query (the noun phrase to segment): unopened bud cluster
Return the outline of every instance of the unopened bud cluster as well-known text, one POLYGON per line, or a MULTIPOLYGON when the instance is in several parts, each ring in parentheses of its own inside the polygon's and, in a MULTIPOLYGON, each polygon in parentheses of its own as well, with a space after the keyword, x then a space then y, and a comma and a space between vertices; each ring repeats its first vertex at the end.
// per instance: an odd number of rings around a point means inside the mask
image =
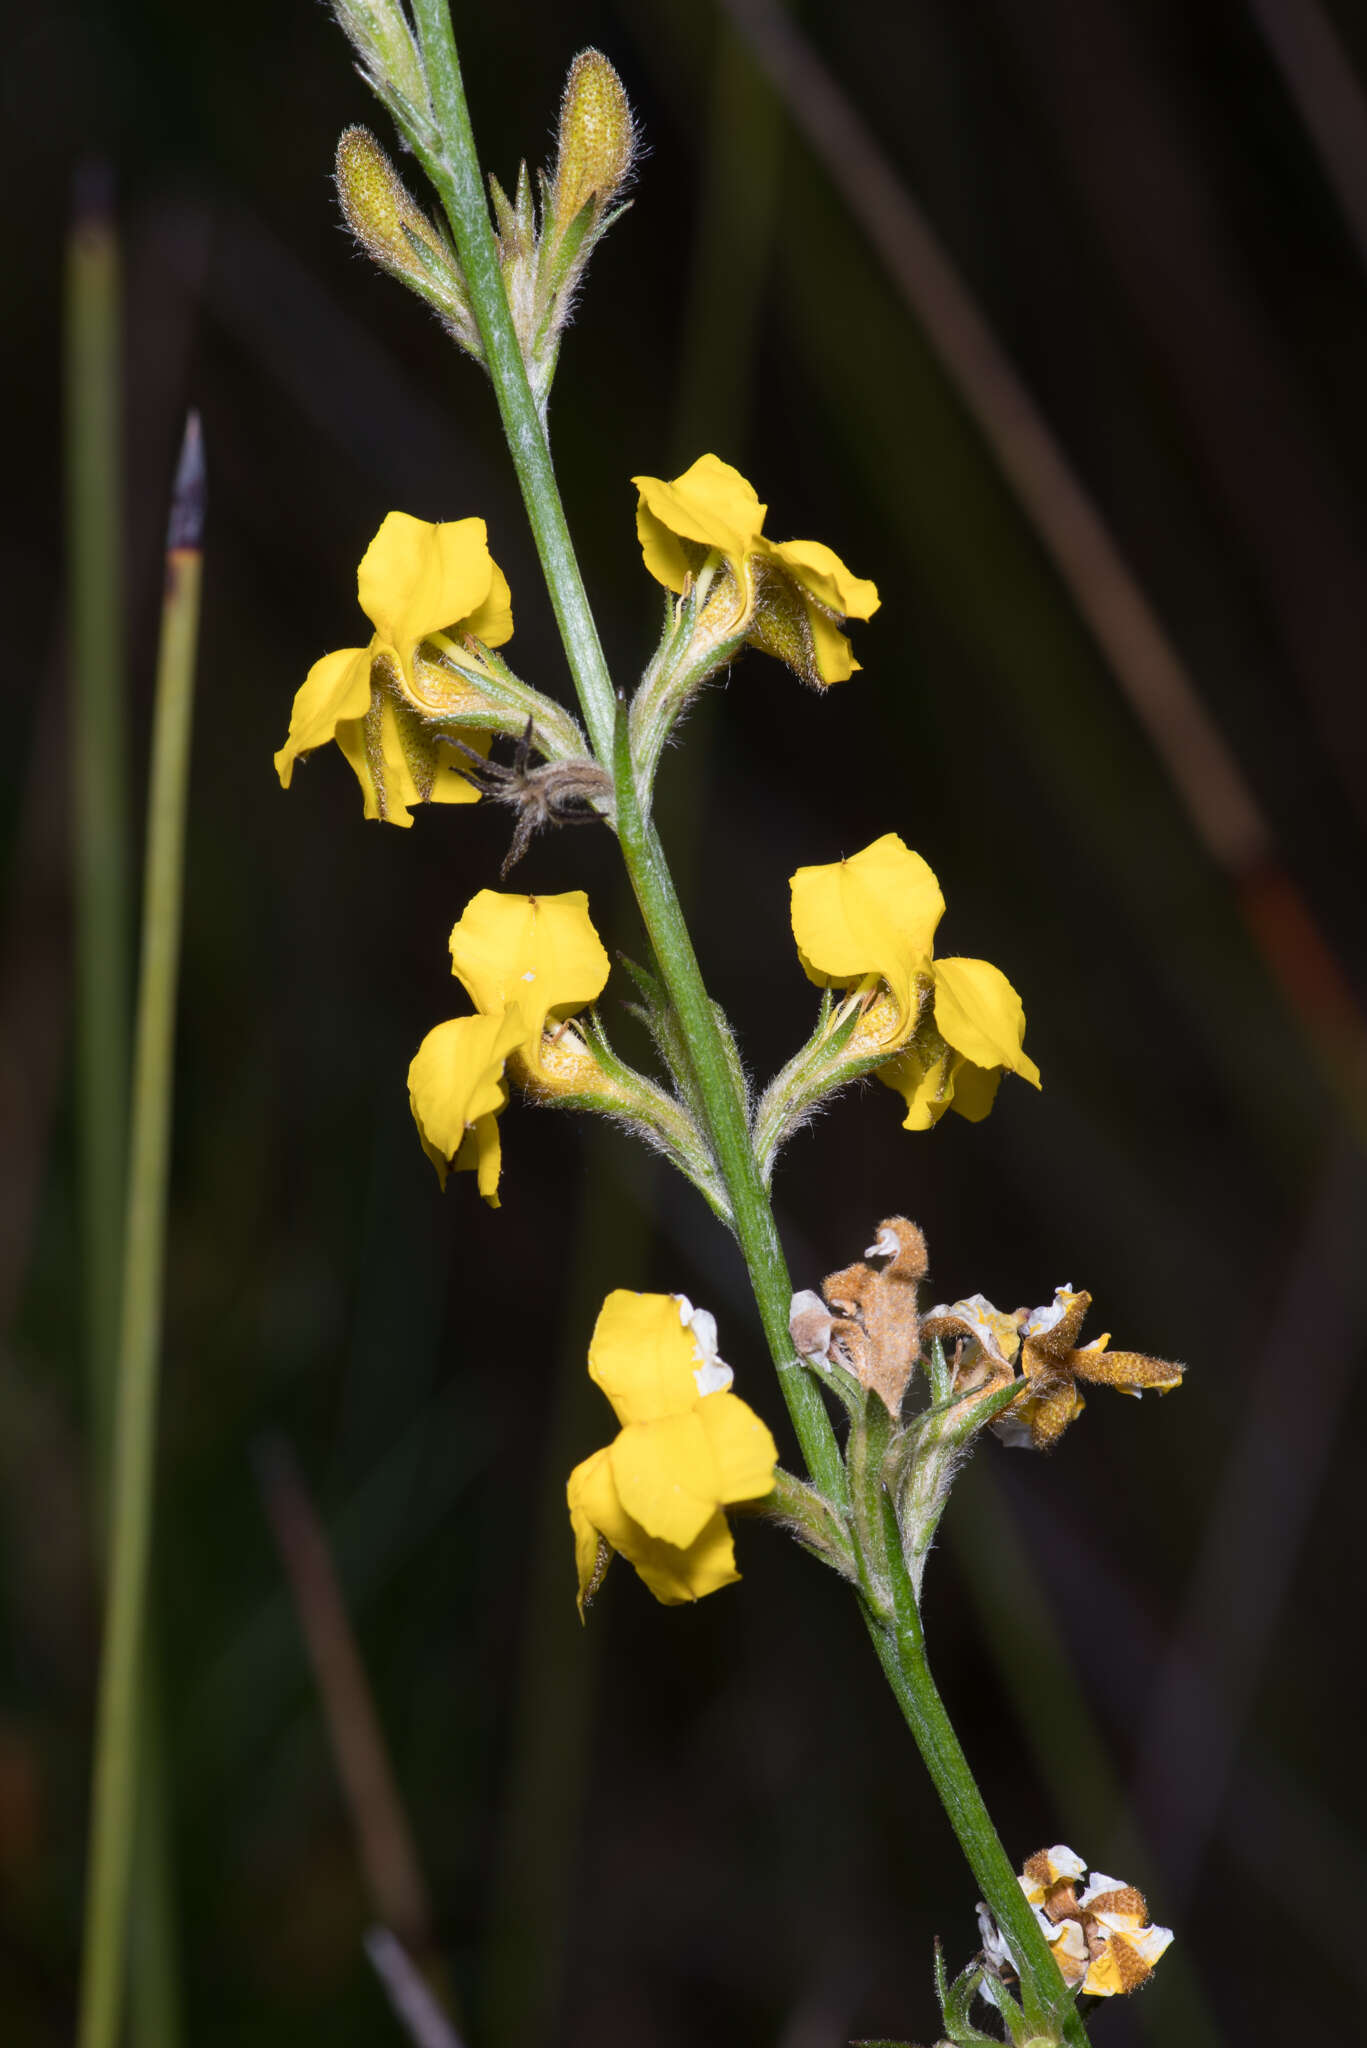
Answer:
MULTIPOLYGON (((537 404, 544 414, 563 332, 581 276, 595 246, 621 211, 620 196, 629 179, 636 145, 635 126, 625 91, 611 63, 594 49, 578 55, 569 72, 560 112, 557 159, 550 172, 539 174, 539 202, 524 162, 511 201, 496 178, 490 178, 499 265, 520 348, 537 404)), ((338 145, 336 175, 340 202, 348 225, 371 259, 429 303, 459 346, 479 361, 485 352, 460 261, 445 231, 416 204, 378 140, 361 126, 347 129, 338 145)), ((397 8, 349 0, 337 9, 370 80, 422 157, 429 155, 426 87, 419 56, 397 8)))

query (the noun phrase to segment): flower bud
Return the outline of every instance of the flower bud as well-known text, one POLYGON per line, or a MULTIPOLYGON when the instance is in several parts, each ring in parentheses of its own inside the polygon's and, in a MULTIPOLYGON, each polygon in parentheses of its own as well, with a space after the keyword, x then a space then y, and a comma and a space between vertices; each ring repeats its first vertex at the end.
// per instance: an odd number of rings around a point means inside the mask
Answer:
POLYGON ((416 205, 377 139, 363 126, 351 126, 340 137, 336 160, 336 179, 339 198, 348 226, 373 260, 432 304, 467 345, 466 330, 473 332, 464 281, 453 255, 435 227, 416 205))
POLYGON ((588 202, 593 200, 595 217, 601 217, 629 176, 635 148, 635 126, 624 88, 613 66, 601 52, 589 48, 577 55, 568 74, 560 112, 558 153, 552 192, 552 214, 556 233, 561 236, 588 202))

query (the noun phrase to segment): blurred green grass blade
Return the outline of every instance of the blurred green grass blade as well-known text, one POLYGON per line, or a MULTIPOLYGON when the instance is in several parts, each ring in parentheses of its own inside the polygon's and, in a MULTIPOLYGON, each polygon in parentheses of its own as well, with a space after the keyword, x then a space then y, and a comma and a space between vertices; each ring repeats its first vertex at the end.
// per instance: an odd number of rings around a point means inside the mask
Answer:
POLYGON ((171 1814, 168 1799, 160 1666, 153 1641, 144 1644, 141 1686, 141 1731, 129 1944, 130 2048, 177 2048, 182 2038, 180 1969, 171 1814))
POLYGON ((772 265, 774 219, 782 160, 783 122, 779 106, 745 45, 723 18, 717 22, 696 241, 683 326, 684 340, 675 405, 674 460, 681 471, 707 449, 738 461, 749 424, 759 324, 772 265))
POLYGON ((129 1049, 129 938, 124 646, 121 564, 120 303, 119 256, 108 169, 91 164, 77 178, 66 268, 65 410, 71 667, 71 742, 74 786, 73 849, 77 967, 76 1044, 84 1313, 92 1442, 96 1447, 96 1485, 102 1485, 119 1317, 129 1049))
POLYGON ((120 2037, 136 1816, 160 1352, 177 974, 179 962, 185 821, 194 674, 202 568, 203 465, 198 418, 190 415, 173 492, 153 731, 119 1342, 110 1475, 109 1560, 98 1708, 81 1989, 79 2048, 116 2048, 120 2037))

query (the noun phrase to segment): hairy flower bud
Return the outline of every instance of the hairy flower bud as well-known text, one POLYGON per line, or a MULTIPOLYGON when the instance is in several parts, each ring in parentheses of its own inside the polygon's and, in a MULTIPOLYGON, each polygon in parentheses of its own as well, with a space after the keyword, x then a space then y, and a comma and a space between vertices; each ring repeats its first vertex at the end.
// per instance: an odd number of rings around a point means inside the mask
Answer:
POLYGON ((443 236, 412 199, 387 154, 370 131, 359 125, 346 129, 339 140, 336 159, 336 180, 340 203, 348 225, 372 260, 432 304, 461 344, 478 354, 479 345, 460 268, 443 236))
POLYGON ((635 124, 622 82, 611 63, 596 49, 586 49, 575 58, 567 78, 560 111, 557 159, 552 190, 552 214, 556 233, 562 235, 591 199, 596 217, 601 216, 627 181, 635 150, 635 124))

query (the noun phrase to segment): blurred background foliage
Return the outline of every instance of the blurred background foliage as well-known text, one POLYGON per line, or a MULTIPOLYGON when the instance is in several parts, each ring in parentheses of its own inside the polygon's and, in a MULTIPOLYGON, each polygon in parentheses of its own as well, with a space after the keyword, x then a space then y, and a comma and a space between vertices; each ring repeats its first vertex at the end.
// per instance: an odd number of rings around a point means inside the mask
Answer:
MULTIPOLYGON (((928 1629, 940 1681, 1010 1850, 1061 1840, 1141 1885, 1181 1942, 1143 1998, 1095 2018, 1098 2044, 1340 2037, 1367 1874, 1357 1769, 1363 1334, 1362 861, 1367 145, 1361 16, 1313 0, 814 8, 530 1, 456 15, 487 167, 545 160, 564 69, 592 41, 619 65, 648 141, 633 208, 594 263, 551 406, 561 480, 615 673, 629 680, 653 644, 658 593, 639 567, 628 479, 715 450, 754 478, 776 534, 821 537, 883 591, 856 678, 820 702, 756 654, 700 705, 664 770, 662 803, 707 973, 761 1078, 804 1036, 813 1004, 786 927, 788 873, 900 830, 946 887, 945 948, 996 960, 1024 992, 1044 1095, 1007 1084, 990 1121, 904 1136, 881 1088, 847 1099, 782 1160, 777 1197, 797 1285, 845 1262, 893 1209, 927 1228, 935 1294, 1034 1303, 1065 1279, 1095 1292, 1097 1329, 1192 1367, 1181 1399, 1136 1408, 1104 1394, 1049 1460, 986 1447, 960 1486, 928 1582, 928 1629), (896 266, 908 229, 888 191, 919 209, 1208 711, 1263 820, 1240 853, 1135 711, 972 402, 972 376, 896 266), (852 131, 825 117, 821 80, 847 96, 852 131), (852 134, 882 177, 851 191, 852 134)), ((779 1421, 738 1259, 690 1193, 610 1131, 510 1108, 502 1212, 436 1186, 411 1129, 402 1079, 422 1033, 459 1008, 444 937, 469 895, 494 879, 508 825, 493 809, 422 814, 410 833, 365 826, 352 777, 326 752, 282 796, 269 765, 309 662, 357 635, 353 567, 386 510, 484 518, 515 595, 519 671, 569 690, 488 391, 420 307, 351 251, 327 182, 337 132, 358 118, 386 135, 322 6, 188 9, 141 3, 32 10, 12 24, 6 93, 9 441, 3 1045, 7 1152, 0 1229, 0 2015, 14 2048, 70 2039, 96 1647, 97 1590, 71 1051, 68 644, 61 468, 61 277, 73 171, 94 156, 113 167, 123 262, 124 570, 133 763, 145 760, 166 486, 187 403, 203 412, 212 497, 188 868, 155 1595, 182 2037, 199 2047, 400 2038, 360 1946, 376 1902, 270 1522, 317 1505, 423 1874, 410 1926, 475 2048, 697 2039, 820 2048, 862 2033, 932 2035, 931 1939, 967 1959, 974 1894, 842 1590, 762 1530, 742 1530, 743 1585, 686 1613, 661 1611, 622 1567, 578 1630, 562 1479, 609 1424, 582 1371, 592 1314, 611 1285, 677 1288, 713 1307, 745 1393, 779 1421)), ((585 887, 611 947, 640 947, 607 840, 583 829, 539 840, 514 879, 521 889, 585 887)), ((613 978, 608 1028, 639 1051, 613 978)))

